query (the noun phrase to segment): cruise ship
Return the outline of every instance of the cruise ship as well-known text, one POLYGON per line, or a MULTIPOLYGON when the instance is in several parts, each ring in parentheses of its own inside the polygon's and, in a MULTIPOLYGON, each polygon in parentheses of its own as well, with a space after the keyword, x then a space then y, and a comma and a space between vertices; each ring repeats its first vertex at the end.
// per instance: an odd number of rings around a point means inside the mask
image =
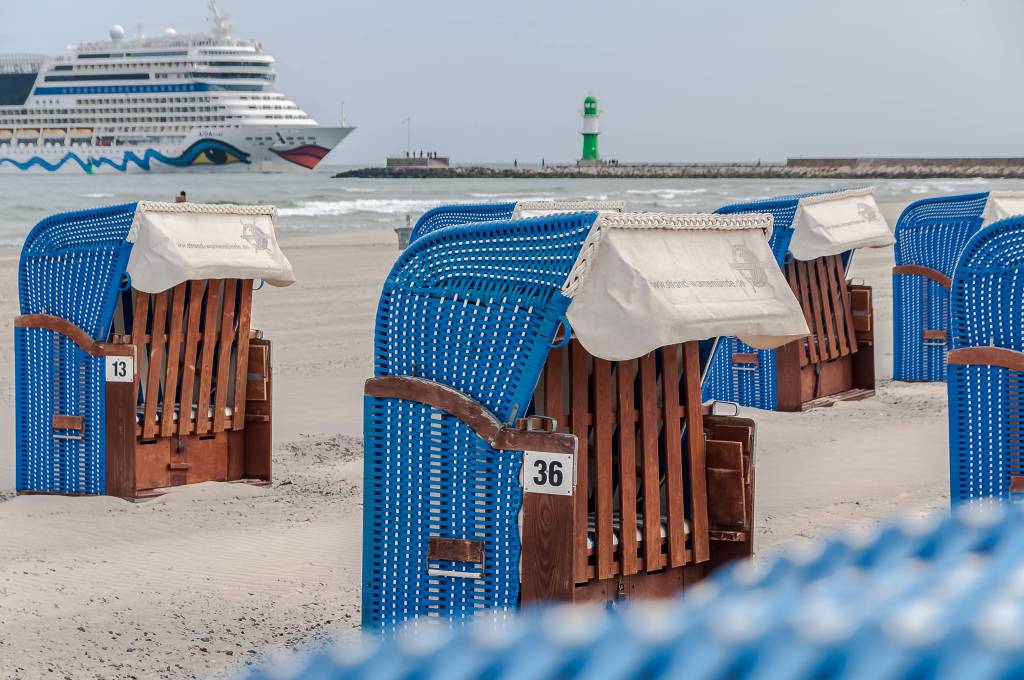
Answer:
POLYGON ((168 28, 161 36, 127 38, 122 26, 111 27, 109 40, 72 46, 70 56, 0 55, 0 172, 156 172, 188 170, 277 172, 291 170, 310 171, 355 128, 322 126, 275 88, 275 60, 255 41, 232 39, 228 17, 210 0, 210 31, 180 35, 168 28))

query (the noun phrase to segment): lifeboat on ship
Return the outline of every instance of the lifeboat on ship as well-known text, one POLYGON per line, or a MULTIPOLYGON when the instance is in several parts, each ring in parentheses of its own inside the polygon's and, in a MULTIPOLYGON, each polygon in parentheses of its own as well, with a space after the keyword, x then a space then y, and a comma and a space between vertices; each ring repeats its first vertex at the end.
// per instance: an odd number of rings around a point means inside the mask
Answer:
POLYGON ((42 135, 44 143, 57 144, 63 144, 67 136, 67 129, 53 128, 48 128, 43 130, 43 135, 42 135))

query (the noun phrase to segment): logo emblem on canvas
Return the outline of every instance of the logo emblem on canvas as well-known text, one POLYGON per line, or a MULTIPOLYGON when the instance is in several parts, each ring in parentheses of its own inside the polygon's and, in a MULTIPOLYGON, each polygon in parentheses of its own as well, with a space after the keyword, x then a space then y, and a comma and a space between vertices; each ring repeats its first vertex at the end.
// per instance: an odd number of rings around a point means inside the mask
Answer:
POLYGON ((741 276, 754 288, 764 287, 768 282, 768 268, 775 265, 757 260, 756 254, 744 245, 735 243, 732 247, 732 268, 740 272, 741 276))
POLYGON ((242 229, 240 238, 250 244, 254 251, 258 253, 262 251, 270 252, 270 238, 269 234, 260 228, 255 221, 247 222, 243 220, 241 224, 242 229))
POLYGON ((869 203, 858 203, 858 213, 864 220, 869 222, 875 220, 877 216, 877 212, 869 203))

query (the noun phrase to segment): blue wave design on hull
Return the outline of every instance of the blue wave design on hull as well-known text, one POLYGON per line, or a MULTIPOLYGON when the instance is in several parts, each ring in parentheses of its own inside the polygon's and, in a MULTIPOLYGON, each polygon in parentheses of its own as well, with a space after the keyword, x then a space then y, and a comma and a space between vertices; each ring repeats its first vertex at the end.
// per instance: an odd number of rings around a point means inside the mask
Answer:
POLYGON ((141 157, 131 151, 127 151, 120 162, 104 157, 90 157, 84 160, 74 152, 68 152, 59 160, 52 163, 40 157, 34 157, 22 162, 9 158, 0 157, 0 165, 8 163, 22 171, 38 166, 49 172, 57 171, 70 161, 77 164, 83 172, 90 173, 95 169, 106 166, 121 172, 126 172, 131 162, 144 171, 151 171, 152 160, 175 167, 185 167, 209 165, 214 166, 227 165, 241 162, 249 165, 249 155, 232 145, 218 140, 199 140, 191 145, 178 156, 170 157, 153 149, 147 149, 141 157))

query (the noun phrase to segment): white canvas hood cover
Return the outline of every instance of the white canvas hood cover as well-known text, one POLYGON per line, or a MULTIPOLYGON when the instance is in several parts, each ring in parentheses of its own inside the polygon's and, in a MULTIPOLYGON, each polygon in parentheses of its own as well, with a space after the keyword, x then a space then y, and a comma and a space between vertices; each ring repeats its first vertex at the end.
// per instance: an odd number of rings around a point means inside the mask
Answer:
POLYGON ((987 199, 983 216, 983 226, 987 225, 1012 216, 1024 214, 1024 192, 1018 191, 991 191, 987 199))
POLYGON ((562 292, 572 299, 567 316, 575 335, 590 354, 609 360, 637 359, 658 347, 719 336, 738 336, 755 348, 773 348, 809 334, 804 315, 769 248, 767 237, 772 223, 771 215, 686 215, 651 213, 605 213, 598 216, 562 292))
POLYGON ((218 279, 262 279, 271 285, 284 286, 294 283, 295 277, 291 265, 280 249, 275 235, 276 208, 272 206, 255 206, 185 203, 139 202, 128 237, 133 246, 127 267, 134 288, 142 292, 159 293, 187 280, 218 279))
POLYGON ((624 201, 519 201, 513 213, 513 219, 529 218, 567 212, 595 211, 600 212, 623 212, 625 205, 624 201))
POLYGON ((811 260, 821 257, 839 254, 856 248, 889 246, 895 242, 887 221, 875 201, 873 187, 801 198, 793 222, 794 231, 789 250, 797 260, 811 260))

